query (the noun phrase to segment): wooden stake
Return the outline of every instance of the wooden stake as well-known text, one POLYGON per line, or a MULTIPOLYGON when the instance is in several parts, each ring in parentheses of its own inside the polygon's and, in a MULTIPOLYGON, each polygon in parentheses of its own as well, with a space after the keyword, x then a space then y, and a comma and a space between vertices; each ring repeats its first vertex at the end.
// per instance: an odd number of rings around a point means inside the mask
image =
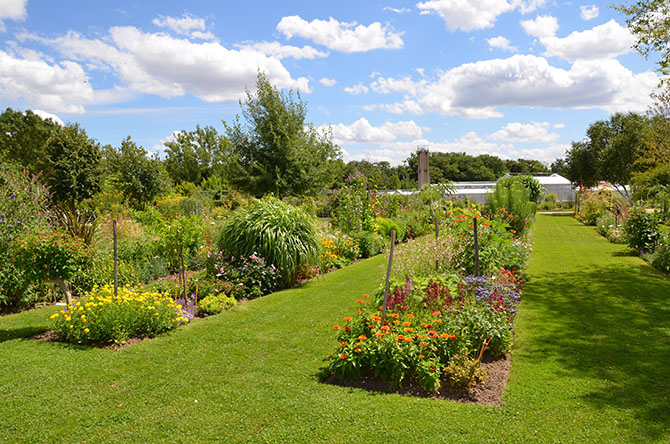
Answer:
POLYGON ((474 248, 475 258, 474 256, 475 264, 475 276, 479 277, 479 255, 478 232, 478 219, 475 215, 473 224, 474 230, 474 248))
POLYGON ((382 314, 381 324, 383 327, 385 320, 386 314, 388 301, 388 297, 390 276, 392 267, 394 247, 396 232, 395 230, 391 230, 391 243, 389 255, 389 260, 387 268, 386 280, 385 285, 384 298, 382 314))
POLYGON ((117 266, 118 261, 117 240, 117 221, 113 219, 113 244, 114 266, 114 295, 116 299, 118 296, 118 264, 117 266))
POLYGON ((437 272, 439 269, 438 246, 439 230, 438 224, 437 215, 434 215, 435 235, 435 271, 437 272))

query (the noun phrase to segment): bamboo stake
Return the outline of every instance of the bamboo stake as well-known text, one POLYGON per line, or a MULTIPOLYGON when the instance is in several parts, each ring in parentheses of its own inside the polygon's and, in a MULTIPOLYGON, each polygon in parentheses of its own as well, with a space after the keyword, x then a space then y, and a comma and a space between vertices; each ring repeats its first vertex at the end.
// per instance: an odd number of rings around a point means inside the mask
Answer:
POLYGON ((396 236, 396 231, 392 229, 391 234, 391 243, 389 255, 389 260, 387 268, 386 280, 385 284, 384 299, 382 314, 381 324, 383 327, 385 320, 388 302, 388 296, 390 276, 392 267, 395 238, 396 236))

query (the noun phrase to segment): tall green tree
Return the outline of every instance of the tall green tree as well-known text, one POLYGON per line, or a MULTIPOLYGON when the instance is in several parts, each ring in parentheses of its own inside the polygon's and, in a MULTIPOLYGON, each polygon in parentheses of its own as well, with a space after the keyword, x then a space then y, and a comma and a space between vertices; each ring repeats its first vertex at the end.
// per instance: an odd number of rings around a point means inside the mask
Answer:
POLYGON ((256 85, 257 89, 255 93, 247 90, 247 99, 241 103, 243 122, 238 115, 231 125, 223 121, 230 144, 229 149, 230 158, 226 168, 226 176, 230 184, 237 188, 258 196, 273 192, 279 196, 313 194, 325 188, 333 179, 333 163, 340 155, 340 150, 332 141, 331 134, 318 132, 313 125, 306 123, 307 105, 301 100, 299 92, 290 91, 285 93, 272 86, 264 74, 259 72, 256 85))
POLYGON ((227 141, 211 126, 202 127, 198 125, 194 131, 183 131, 176 133, 173 140, 165 142, 165 150, 166 156, 164 161, 166 169, 174 183, 189 182, 199 185, 203 181, 214 175, 221 175, 225 149, 227 141))
POLYGON ((45 158, 43 171, 43 180, 50 188, 53 200, 60 203, 64 203, 73 208, 77 202, 90 197, 100 189, 100 185, 102 169, 101 165, 102 157, 100 146, 97 141, 88 137, 84 129, 77 124, 66 124, 68 125, 55 129, 45 143, 45 158))
POLYGON ((54 130, 61 127, 51 119, 44 119, 28 110, 24 113, 7 108, 0 116, 0 162, 7 163, 12 163, 35 174, 43 169, 44 151, 44 145, 54 130))
POLYGON ((109 147, 104 151, 105 163, 108 177, 115 189, 121 190, 132 206, 138 209, 144 208, 146 204, 150 203, 166 188, 168 179, 165 167, 161 161, 155 156, 151 156, 143 147, 139 146, 128 137, 121 142, 121 147, 117 149, 109 147))

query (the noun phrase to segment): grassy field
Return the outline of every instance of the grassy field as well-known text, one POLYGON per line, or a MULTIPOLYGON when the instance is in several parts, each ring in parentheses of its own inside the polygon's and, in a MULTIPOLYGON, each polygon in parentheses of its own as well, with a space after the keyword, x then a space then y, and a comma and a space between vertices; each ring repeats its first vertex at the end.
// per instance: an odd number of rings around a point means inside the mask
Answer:
POLYGON ((624 247, 612 244, 566 215, 540 215, 533 232, 534 248, 528 271, 531 278, 525 289, 517 323, 512 372, 503 407, 487 407, 377 393, 320 384, 316 376, 324 357, 332 352, 336 343, 330 326, 353 311, 358 295, 374 290, 382 276, 383 257, 366 260, 292 290, 276 293, 118 352, 24 339, 48 327, 46 319, 54 307, 0 318, 0 443, 127 443, 254 442, 515 443, 625 443, 670 441, 670 280, 636 257, 626 256, 624 247))

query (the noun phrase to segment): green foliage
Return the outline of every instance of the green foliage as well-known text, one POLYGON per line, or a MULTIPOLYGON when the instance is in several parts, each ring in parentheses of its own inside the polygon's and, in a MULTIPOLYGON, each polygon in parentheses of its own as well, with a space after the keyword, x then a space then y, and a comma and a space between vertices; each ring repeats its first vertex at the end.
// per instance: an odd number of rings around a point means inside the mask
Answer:
POLYGON ((102 157, 99 145, 95 140, 89 138, 83 128, 76 124, 70 124, 55 129, 45 143, 45 163, 43 169, 43 180, 49 187, 52 194, 52 199, 57 202, 66 202, 72 206, 76 203, 91 196, 100 190, 100 182, 102 170, 101 163, 102 157))
POLYGON ((31 288, 31 281, 26 274, 27 270, 18 268, 9 246, 26 231, 34 230, 47 225, 48 221, 49 198, 48 191, 38 182, 38 177, 30 174, 26 171, 20 173, 10 168, 2 167, 0 171, 0 309, 11 308, 29 305, 36 297, 35 288, 31 288))
POLYGON ((280 197, 291 195, 313 195, 324 188, 332 181, 333 175, 332 163, 340 156, 340 149, 333 143, 330 133, 321 133, 305 122, 307 109, 298 92, 294 95, 292 90, 285 94, 272 85, 263 73, 259 71, 258 75, 255 95, 247 89, 247 98, 242 105, 242 113, 245 123, 240 123, 239 115, 231 126, 224 122, 227 136, 230 142, 228 163, 226 167, 226 176, 229 183, 238 189, 246 191, 257 197, 273 192, 280 197))
POLYGON ((361 257, 366 258, 371 257, 380 253, 384 247, 384 239, 378 233, 370 231, 359 231, 352 236, 357 242, 360 252, 361 257))
POLYGON ((30 110, 23 112, 17 111, 7 108, 0 116, 0 163, 6 165, 13 163, 21 169, 26 169, 35 174, 39 173, 43 168, 43 162, 45 158, 44 145, 54 130, 58 129, 59 125, 50 119, 43 119, 30 110))
POLYGON ((67 281, 71 277, 92 258, 93 252, 80 240, 54 231, 39 229, 37 230, 24 232, 12 242, 10 249, 18 268, 23 270, 28 278, 34 281, 62 279, 67 281))
POLYGON ((209 255, 206 264, 208 278, 229 283, 235 287, 233 291, 226 291, 227 294, 233 294, 236 299, 253 299, 271 293, 281 287, 281 275, 278 269, 272 264, 268 264, 265 260, 254 253, 249 256, 227 256, 220 252, 216 255, 209 255))
POLYGON ((653 252, 656 244, 660 237, 660 232, 658 227, 659 221, 657 216, 649 213, 638 207, 634 207, 629 213, 624 225, 624 231, 630 248, 638 252, 653 252))
POLYGON ((188 257, 196 251, 202 243, 204 231, 200 218, 193 216, 183 216, 177 218, 163 226, 160 232, 161 236, 161 245, 171 269, 177 270, 186 257, 188 257))
POLYGON ((303 211, 289 205, 274 197, 267 196, 240 209, 225 222, 218 236, 217 247, 226 254, 233 257, 247 257, 256 254, 272 265, 278 268, 282 276, 282 285, 289 285, 294 282, 301 268, 305 265, 313 265, 318 262, 320 249, 319 239, 314 220, 303 211))
POLYGON ((497 183, 494 192, 487 195, 487 204, 490 212, 495 220, 503 220, 510 225, 518 237, 525 236, 535 216, 536 204, 530 200, 530 193, 520 180, 512 178, 508 180, 502 180, 497 183))
POLYGON ((237 300, 235 298, 222 293, 223 294, 212 294, 206 297, 200 301, 199 306, 199 310, 204 313, 208 315, 213 315, 218 314, 233 307, 237 304, 237 300))
POLYGON ((581 221, 587 225, 595 225, 599 217, 605 214, 610 213, 615 203, 619 201, 614 192, 604 189, 595 191, 587 190, 580 193, 580 209, 579 214, 581 221))
POLYGON ((465 387, 469 389, 473 387, 478 382, 484 382, 488 377, 488 372, 479 365, 479 361, 465 353, 455 354, 449 364, 445 367, 444 371, 452 386, 465 387))
POLYGON ((528 189, 529 193, 529 201, 536 203, 540 201, 544 195, 545 191, 539 180, 529 175, 523 175, 521 176, 517 176, 518 180, 528 189))
POLYGON ((109 181, 113 181, 113 189, 122 192, 124 196, 134 208, 142 209, 166 189, 168 180, 166 170, 161 160, 156 157, 148 157, 148 152, 143 148, 139 146, 128 137, 123 140, 119 149, 115 149, 110 147, 105 150, 105 162, 109 181))
POLYGON ((376 231, 382 236, 390 241, 391 237, 392 231, 396 231, 396 243, 404 238, 404 230, 397 222, 392 219, 388 218, 384 218, 378 217, 376 220, 376 231))
POLYGON ((173 139, 165 142, 165 151, 166 157, 164 162, 166 170, 174 183, 190 182, 196 185, 200 185, 202 181, 214 176, 220 176, 223 172, 223 166, 228 146, 228 141, 217 133, 216 129, 210 126, 201 128, 198 124, 195 131, 181 131, 174 134, 173 139))
POLYGON ((58 223, 62 228, 72 236, 79 239, 87 245, 92 246, 97 232, 101 224, 97 211, 86 205, 80 205, 74 208, 66 204, 62 203, 53 207, 53 212, 58 223))
POLYGON ((352 235, 357 231, 374 231, 375 225, 376 190, 371 180, 364 175, 359 173, 359 174, 349 177, 346 184, 336 193, 334 206, 335 210, 333 224, 346 233, 352 235))
POLYGON ((660 236, 653 253, 651 262, 654 267, 662 271, 666 272, 670 272, 670 236, 667 234, 660 236))
POLYGON ((131 289, 130 287, 121 287, 115 298, 113 286, 107 286, 95 289, 75 303, 52 315, 52 330, 64 341, 74 343, 88 343, 121 344, 135 337, 148 336, 152 337, 188 321, 183 315, 181 308, 168 295, 131 289))

